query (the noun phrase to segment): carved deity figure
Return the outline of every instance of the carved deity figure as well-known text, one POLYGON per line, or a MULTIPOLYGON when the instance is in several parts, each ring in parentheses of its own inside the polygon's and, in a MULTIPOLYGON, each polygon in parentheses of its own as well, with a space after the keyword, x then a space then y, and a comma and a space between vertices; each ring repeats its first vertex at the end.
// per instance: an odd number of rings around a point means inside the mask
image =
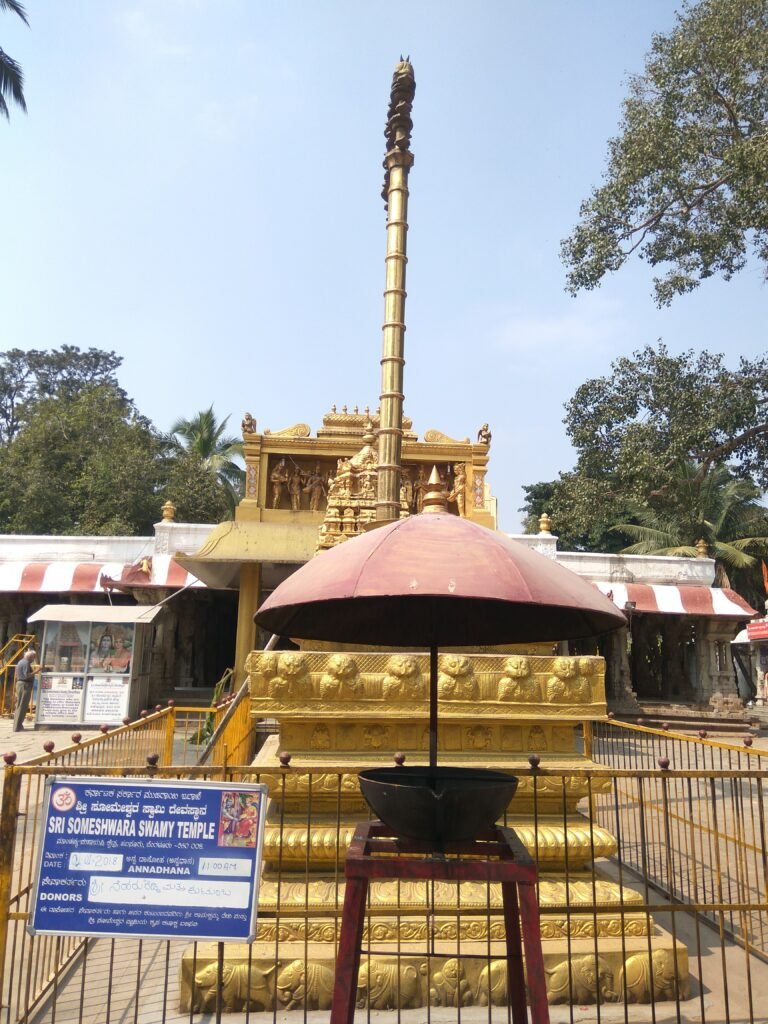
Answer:
POLYGON ((366 747, 376 750, 381 749, 385 742, 389 740, 390 731, 388 727, 376 724, 364 727, 363 736, 366 747))
POLYGON ((327 750, 331 748, 331 738, 328 726, 322 724, 315 726, 310 738, 310 746, 312 749, 327 750))
POLYGON ((465 517, 466 513, 466 489, 467 485, 466 468, 463 463, 454 464, 454 477, 453 488, 448 496, 448 500, 456 504, 459 516, 465 517))
POLYGON ((288 489, 292 511, 300 511, 301 505, 301 496, 303 488, 304 477, 298 466, 294 466, 290 474, 288 481, 288 489))
POLYGON ((422 699, 425 695, 425 684, 420 672, 416 658, 411 655, 393 655, 388 661, 386 667, 386 674, 383 681, 383 695, 385 699, 422 699))
POLYGON ((507 658, 504 664, 504 674, 499 682, 498 699, 502 701, 519 702, 541 702, 541 693, 539 684, 531 675, 531 668, 529 659, 524 656, 515 655, 507 658))
POLYGON ((428 488, 428 483, 426 473, 423 465, 418 468, 417 477, 413 485, 415 497, 416 513, 422 513, 424 498, 428 488))
POLYGON ((289 472, 286 463, 285 458, 281 458, 270 474, 270 479, 272 487, 272 508, 275 509, 279 507, 281 502, 284 489, 289 479, 289 472))
POLYGON ((484 423, 478 431, 477 440, 478 443, 490 446, 492 439, 492 434, 489 428, 489 423, 484 423))
POLYGON ((246 412, 241 423, 241 430, 243 435, 256 433, 257 426, 256 421, 250 412, 246 412))
POLYGON ((402 474, 401 501, 404 497, 409 513, 413 511, 414 491, 414 487, 411 470, 404 468, 402 474))
POLYGON ((478 683, 475 677, 471 659, 462 655, 445 655, 441 660, 440 671, 438 677, 438 689, 439 697, 446 700, 476 700, 479 695, 478 683))
POLYGON ((321 473, 320 463, 316 463, 313 471, 308 475, 303 491, 309 495, 309 504, 310 510, 314 512, 319 511, 320 503, 326 492, 325 482, 321 473))
POLYGON ((348 498, 351 493, 350 482, 351 484, 351 461, 340 457, 337 461, 337 467, 335 477, 332 479, 329 491, 329 497, 338 498, 348 498))
POLYGON ((491 729, 486 726, 476 725, 467 728, 466 733, 467 746, 471 749, 489 749, 491 744, 492 736, 491 729))

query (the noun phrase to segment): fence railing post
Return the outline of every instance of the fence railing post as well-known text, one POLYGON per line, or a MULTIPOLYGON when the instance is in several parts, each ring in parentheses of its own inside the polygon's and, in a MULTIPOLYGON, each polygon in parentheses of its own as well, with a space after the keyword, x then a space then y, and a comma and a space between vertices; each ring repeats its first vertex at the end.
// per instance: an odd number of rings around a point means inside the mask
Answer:
POLYGON ((583 721, 583 728, 584 755, 587 760, 592 761, 593 757, 593 727, 591 721, 583 721))
POLYGON ((176 716, 176 709, 174 704, 168 710, 165 717, 165 723, 166 727, 164 745, 162 764, 169 766, 173 764, 174 741, 175 736, 176 716))
POLYGON ((2 802, 0 809, 0 1003, 4 1003, 4 989, 6 956, 12 887, 14 854, 16 843, 16 833, 18 818, 22 773, 13 766, 7 766, 4 771, 2 802))

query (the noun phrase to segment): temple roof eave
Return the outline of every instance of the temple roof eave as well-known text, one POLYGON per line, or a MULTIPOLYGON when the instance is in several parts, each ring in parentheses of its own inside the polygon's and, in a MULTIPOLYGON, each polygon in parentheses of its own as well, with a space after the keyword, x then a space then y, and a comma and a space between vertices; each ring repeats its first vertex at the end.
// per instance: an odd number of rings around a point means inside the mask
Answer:
POLYGON ((195 553, 176 552, 174 556, 176 561, 208 586, 218 589, 238 589, 240 569, 243 564, 263 563, 286 564, 306 562, 313 556, 317 538, 317 523, 269 523, 246 521, 225 521, 214 528, 199 549, 195 553))

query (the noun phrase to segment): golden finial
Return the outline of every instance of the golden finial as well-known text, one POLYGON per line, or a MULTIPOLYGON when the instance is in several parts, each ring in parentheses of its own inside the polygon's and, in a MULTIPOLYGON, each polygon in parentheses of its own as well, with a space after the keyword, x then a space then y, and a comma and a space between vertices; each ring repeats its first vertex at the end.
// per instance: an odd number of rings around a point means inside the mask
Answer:
POLYGON ((175 522, 176 506, 168 499, 163 505, 161 510, 162 514, 162 522, 175 522))
MULTIPOLYGON (((387 154, 397 151, 405 152, 410 150, 412 126, 411 114, 416 85, 413 67, 408 59, 403 60, 401 56, 393 75, 387 121, 385 128, 386 148, 387 154)), ((385 177, 382 196, 387 206, 390 178, 390 170, 385 157, 385 177)))
POLYGON ((551 531, 552 521, 548 514, 545 511, 539 518, 538 522, 540 534, 551 535, 551 531))
POLYGON ((709 556, 708 544, 704 538, 700 538, 695 545, 697 553, 696 557, 701 558, 708 558, 709 556))
POLYGON ((426 513, 438 513, 447 511, 447 500, 441 479, 436 466, 433 466, 428 482, 427 490, 424 496, 422 512, 426 513))
POLYGON ((363 426, 363 433, 362 438, 364 445, 372 446, 375 440, 373 424, 369 416, 366 416, 363 426))

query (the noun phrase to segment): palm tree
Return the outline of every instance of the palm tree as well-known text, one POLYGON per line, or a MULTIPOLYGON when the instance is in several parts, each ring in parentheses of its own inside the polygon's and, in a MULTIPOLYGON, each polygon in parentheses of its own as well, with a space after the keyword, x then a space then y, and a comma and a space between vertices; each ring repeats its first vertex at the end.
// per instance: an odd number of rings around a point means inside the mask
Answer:
POLYGON ((213 472, 226 491, 232 508, 237 504, 243 494, 244 470, 233 460, 243 457, 243 444, 237 437, 224 434, 230 416, 218 422, 212 406, 201 411, 190 419, 179 418, 172 426, 170 432, 178 446, 192 456, 198 459, 207 469, 213 472))
MULTIPOLYGON (((23 75, 20 65, 0 48, 0 113, 10 120, 8 100, 15 102, 26 113, 26 105, 23 92, 23 75)), ((9 10, 17 15, 28 25, 28 21, 24 6, 17 0, 0 0, 0 11, 9 10)))
MULTIPOLYGON (((635 523, 616 524, 612 529, 634 539, 635 543, 623 549, 626 554, 655 554, 696 557, 698 553, 696 541, 704 540, 709 554, 716 562, 716 585, 730 587, 729 570, 744 578, 752 575, 759 565, 759 559, 753 555, 768 551, 768 537, 762 535, 768 521, 768 509, 759 502, 760 490, 749 480, 736 477, 727 465, 716 465, 708 469, 693 462, 683 462, 677 466, 672 481, 664 493, 665 505, 663 509, 641 508, 634 515, 635 523)), ((747 589, 754 589, 750 580, 747 589)))

